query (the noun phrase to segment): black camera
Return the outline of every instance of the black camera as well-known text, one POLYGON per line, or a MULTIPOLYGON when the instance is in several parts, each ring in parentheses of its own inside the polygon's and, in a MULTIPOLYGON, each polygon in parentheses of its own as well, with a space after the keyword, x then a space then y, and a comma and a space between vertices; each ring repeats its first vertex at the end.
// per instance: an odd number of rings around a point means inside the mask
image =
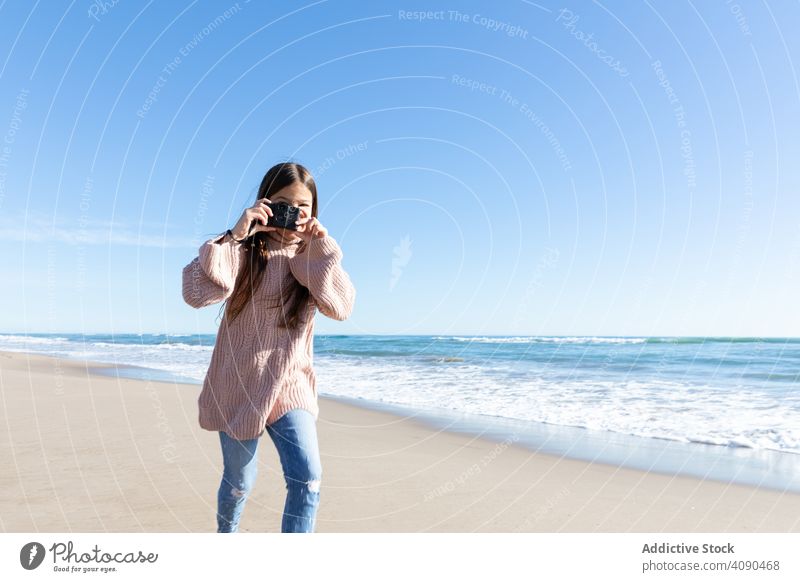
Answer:
POLYGON ((300 217, 300 208, 295 206, 290 205, 285 202, 279 202, 275 203, 266 203, 272 209, 273 215, 268 217, 267 226, 271 226, 293 230, 297 230, 296 222, 300 217))

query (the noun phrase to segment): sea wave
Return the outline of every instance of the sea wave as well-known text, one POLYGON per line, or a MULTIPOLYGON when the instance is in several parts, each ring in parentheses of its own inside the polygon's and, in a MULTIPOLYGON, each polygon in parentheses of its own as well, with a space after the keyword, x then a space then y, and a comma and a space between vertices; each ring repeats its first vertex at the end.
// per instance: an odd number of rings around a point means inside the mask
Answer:
MULTIPOLYGON (((446 406, 453 410, 532 422, 587 428, 653 438, 800 453, 800 377, 796 367, 800 346, 786 347, 798 340, 769 338, 704 338, 569 336, 319 336, 315 338, 315 362, 321 393, 394 403, 422 409, 446 406), (652 349, 644 345, 627 349, 624 344, 663 344, 652 349), (773 343, 770 350, 751 342, 773 343), (729 341, 732 345, 704 346, 729 341)), ((183 335, 184 341, 170 341, 166 336, 114 335, 60 334, 45 336, 0 334, 0 349, 140 366, 202 381, 213 349, 214 335, 183 335)))
POLYGON ((518 336, 514 337, 486 336, 435 336, 431 339, 464 342, 485 343, 512 344, 553 343, 578 344, 637 344, 647 342, 646 338, 608 337, 594 337, 575 336, 569 337, 547 336, 518 336))

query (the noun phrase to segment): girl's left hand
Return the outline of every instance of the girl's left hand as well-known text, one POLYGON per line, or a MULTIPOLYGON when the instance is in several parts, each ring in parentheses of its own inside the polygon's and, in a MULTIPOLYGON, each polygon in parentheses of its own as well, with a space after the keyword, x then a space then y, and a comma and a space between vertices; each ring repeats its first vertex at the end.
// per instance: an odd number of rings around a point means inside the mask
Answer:
POLYGON ((301 216, 296 222, 297 227, 296 234, 302 238, 307 243, 313 238, 321 238, 327 235, 327 230, 319 221, 316 217, 305 216, 301 216))

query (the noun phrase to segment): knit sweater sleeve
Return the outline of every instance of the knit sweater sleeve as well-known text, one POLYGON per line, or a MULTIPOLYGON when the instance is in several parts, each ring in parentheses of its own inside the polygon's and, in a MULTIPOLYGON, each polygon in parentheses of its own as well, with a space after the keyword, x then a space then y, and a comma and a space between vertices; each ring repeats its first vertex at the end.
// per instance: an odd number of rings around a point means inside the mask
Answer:
POLYGON ((308 241, 304 250, 289 258, 290 271, 299 283, 308 288, 320 312, 327 317, 341 321, 347 319, 353 311, 356 292, 351 280, 341 263, 343 252, 335 239, 329 235, 319 238, 314 238, 308 241))
POLYGON ((241 266, 244 262, 244 246, 226 239, 224 234, 207 241, 200 247, 198 255, 183 270, 183 282, 182 287, 184 301, 192 307, 199 308, 225 300, 232 295, 237 277, 241 266))

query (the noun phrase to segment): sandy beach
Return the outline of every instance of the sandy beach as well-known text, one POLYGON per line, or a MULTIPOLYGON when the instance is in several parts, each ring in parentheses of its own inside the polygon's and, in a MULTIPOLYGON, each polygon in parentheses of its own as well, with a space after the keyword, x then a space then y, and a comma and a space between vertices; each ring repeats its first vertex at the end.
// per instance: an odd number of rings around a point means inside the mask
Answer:
MULTIPOLYGON (((322 532, 800 532, 800 495, 687 477, 675 477, 531 452, 521 446, 432 429, 415 419, 345 404, 323 397, 318 425, 324 475, 316 530, 322 532)), ((110 377, 90 373, 87 368, 111 365, 0 351, 0 386, 4 437, 0 443, 0 528, 5 532, 215 532, 216 493, 222 470, 218 434, 202 430, 197 423, 196 399, 201 386, 110 377)), ((260 443, 258 480, 242 519, 241 532, 279 532, 285 489, 277 454, 266 434, 260 443)))

